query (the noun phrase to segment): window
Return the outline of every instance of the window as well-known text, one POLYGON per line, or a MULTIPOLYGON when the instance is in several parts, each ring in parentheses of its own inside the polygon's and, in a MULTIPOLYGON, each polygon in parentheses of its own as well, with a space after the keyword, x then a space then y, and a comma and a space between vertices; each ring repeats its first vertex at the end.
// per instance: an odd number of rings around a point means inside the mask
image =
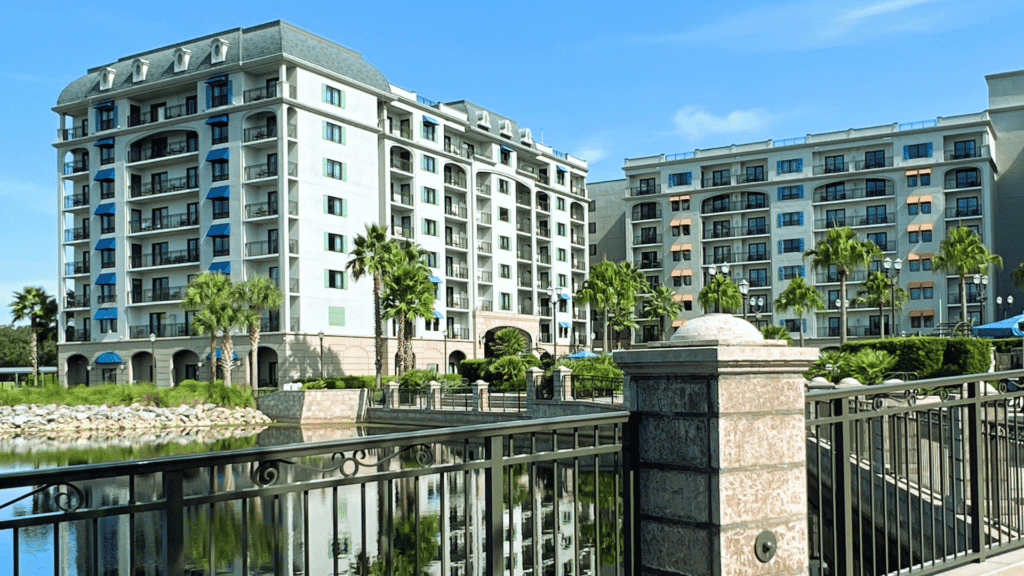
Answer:
POLYGON ((682 251, 680 250, 673 250, 671 253, 672 261, 675 262, 680 262, 682 259, 682 251))
POLYGON ((566 236, 567 230, 566 224, 562 223, 557 223, 557 235, 562 236, 566 236))
POLYGON ((566 202, 564 198, 556 198, 556 208, 561 211, 565 211, 566 209, 566 202))
POLYGON ((338 89, 324 84, 322 87, 322 102, 330 104, 341 108, 345 108, 345 95, 344 91, 338 89))
POLYGON ((668 178, 668 187, 690 185, 692 182, 692 176, 690 172, 686 172, 684 173, 680 173, 670 174, 668 178))
POLYGON ((835 156, 829 156, 825 157, 825 163, 824 172, 825 174, 845 172, 847 170, 843 155, 837 155, 835 156))
POLYGON ((884 150, 878 150, 876 151, 870 151, 865 153, 864 165, 864 169, 879 168, 885 167, 886 163, 884 150))
POLYGON ((731 253, 731 246, 717 246, 713 248, 713 262, 717 264, 730 262, 732 260, 731 253))
POLYGON ((346 134, 345 127, 341 126, 325 121, 323 123, 323 139, 342 144, 346 144, 346 134))
POLYGON ((687 275, 682 277, 683 283, 683 285, 687 286, 691 286, 692 284, 692 275, 687 275))
POLYGON ((345 238, 343 235, 331 233, 326 233, 326 244, 325 249, 334 252, 346 252, 346 243, 345 238))
POLYGON ((432 123, 427 121, 423 121, 421 131, 421 137, 427 140, 436 141, 436 125, 432 123))
POLYGON ((777 162, 777 173, 780 174, 802 172, 802 159, 790 159, 777 162))
POLYGON ((330 196, 324 196, 324 211, 329 214, 341 216, 347 216, 347 201, 341 198, 330 196))
POLYGON ((499 236, 499 248, 503 250, 510 250, 510 238, 507 236, 499 236))
POLYGON ((917 203, 908 203, 907 207, 908 211, 908 215, 913 216, 919 214, 920 209, 920 205, 917 203))
POLYGON ((437 205, 437 190, 426 186, 422 187, 421 196, 423 202, 430 204, 437 205))
POLYGON ((885 196, 887 192, 886 181, 878 179, 866 179, 865 192, 866 197, 874 197, 885 196))
POLYGON ((427 155, 423 155, 421 158, 421 169, 432 173, 436 173, 436 160, 434 157, 427 155))
POLYGON ((558 277, 558 286, 562 288, 564 288, 568 286, 568 276, 563 274, 559 274, 558 277))
POLYGON ((798 265, 796 266, 784 266, 779 268, 779 280, 791 279, 797 277, 804 277, 804 265, 798 265))
POLYGON ((501 164, 506 165, 510 165, 511 157, 511 152, 503 147, 500 151, 500 160, 501 164))
POLYGON ((974 216, 980 215, 980 208, 978 202, 978 197, 967 197, 965 198, 960 198, 956 200, 956 210, 955 214, 957 217, 974 216))
POLYGON ((590 244, 589 247, 589 255, 592 256, 596 256, 597 254, 597 245, 595 244, 590 244))
POLYGON ((880 249, 884 251, 888 250, 887 243, 887 234, 883 232, 884 233, 871 233, 867 234, 867 240, 876 244, 880 249))
MULTIPOLYGON (((102 319, 99 321, 100 329, 100 333, 116 333, 117 323, 116 319, 102 319)), ((114 377, 108 378, 104 373, 104 380, 112 382, 116 377, 116 371, 114 377)), ((105 369, 105 374, 108 370, 105 369)))
POLYGON ((932 156, 932 143, 919 143, 910 145, 904 146, 904 159, 928 158, 932 156))
POLYGON ((834 183, 826 186, 824 200, 829 201, 843 200, 846 198, 845 189, 845 185, 842 183, 834 183))
POLYGON ((556 253, 556 257, 557 261, 563 262, 567 262, 567 250, 563 248, 558 248, 556 253))
POLYGON ((759 182, 765 180, 764 170, 764 166, 747 166, 746 169, 746 182, 759 182))
POLYGON ((212 199, 212 219, 221 219, 230 217, 229 203, 228 199, 222 198, 212 199))
POLYGON ((954 143, 954 147, 953 154, 951 159, 957 159, 972 158, 976 157, 976 140, 970 140, 968 141, 958 141, 954 143))
POLYGON ((767 260, 767 243, 755 243, 748 246, 748 261, 767 260))
POLYGON ((422 219, 422 233, 426 235, 433 236, 438 236, 438 225, 437 221, 432 220, 428 219, 422 219))
POLYGON ((908 267, 910 272, 917 272, 921 270, 921 265, 920 260, 916 259, 908 261, 908 267))
POLYGON ((499 274, 500 278, 507 279, 511 278, 510 270, 510 266, 506 264, 500 264, 499 267, 499 274))
POLYGON ((100 250, 101 260, 101 268, 110 268, 116 266, 115 257, 115 250, 109 249, 111 250, 100 250))
POLYGON ((503 222, 510 222, 510 212, 509 208, 499 207, 499 220, 503 222))
POLYGON ((748 273, 748 281, 751 287, 768 287, 768 268, 752 269, 748 273))
POLYGON ((721 170, 713 171, 712 176, 712 186, 716 186, 729 185, 731 182, 730 172, 727 168, 726 170, 721 170))
POLYGON ((104 214, 100 216, 100 225, 102 234, 111 233, 115 232, 114 215, 112 214, 104 214))
POLYGON ((229 166, 229 162, 214 162, 212 165, 212 181, 221 181, 229 179, 230 175, 229 166))
POLYGON ((682 227, 680 226, 671 226, 670 230, 671 236, 676 237, 680 236, 682 233, 682 227))
POLYGON ((655 275, 650 275, 645 278, 646 282, 650 289, 652 291, 660 285, 660 277, 655 275))
POLYGON ((920 210, 921 214, 930 214, 931 212, 931 202, 929 201, 927 202, 921 202, 920 205, 920 210))
POLYGON ((325 279, 327 288, 346 289, 346 278, 343 271, 331 270, 326 270, 325 273, 326 278, 325 279))
POLYGON ((223 106, 230 104, 231 100, 230 86, 228 80, 223 80, 208 84, 209 92, 209 108, 223 106))
POLYGON ((926 172, 928 173, 923 173, 919 174, 919 184, 922 186, 931 186, 930 178, 931 176, 930 172, 926 172))
POLYGON ((918 243, 920 240, 920 233, 916 231, 908 232, 908 242, 912 244, 918 243))
POLYGON ((766 221, 765 217, 759 217, 755 218, 747 218, 747 235, 766 234, 767 232, 766 221))
POLYGON ((560 185, 564 185, 565 183, 565 178, 566 172, 562 170, 556 170, 556 183, 560 185))
POLYGON ((927 286, 922 288, 922 299, 934 299, 934 287, 927 286))
POLYGON ((113 163, 115 160, 114 148, 111 146, 104 146, 100 148, 100 164, 103 165, 113 163))
POLYGON ((828 228, 845 226, 845 209, 837 209, 833 210, 826 210, 826 227, 828 228))
POLYGON ((867 224, 882 224, 887 223, 887 219, 886 206, 882 205, 866 206, 866 213, 864 223, 867 224))
POLYGON ((685 300, 684 302, 683 300, 683 310, 686 311, 692 311, 693 302, 689 300, 685 300))
POLYGON ((228 125, 224 123, 211 124, 211 136, 212 144, 218 144, 226 142, 229 140, 229 134, 228 125))
POLYGON ((230 254, 230 237, 217 236, 212 238, 213 242, 213 256, 225 256, 230 254))
POLYGON ((503 194, 510 194, 510 182, 503 179, 498 179, 499 188, 499 192, 503 194))
POLYGON ((106 199, 113 198, 115 193, 114 190, 114 182, 109 180, 100 181, 100 195, 101 199, 106 199))
POLYGON ((511 311, 511 295, 508 293, 499 293, 499 304, 500 310, 505 311, 511 311))
POLYGON ((588 233, 593 234, 597 233, 597 223, 595 222, 589 222, 588 225, 588 233))
POLYGON ((323 164, 323 175, 326 177, 341 180, 343 181, 347 179, 347 174, 346 165, 341 162, 324 158, 323 164))
POLYGON ((803 212, 793 212, 789 213, 783 213, 779 214, 779 227, 794 226, 798 226, 803 224, 803 212))
POLYGON ((746 195, 746 204, 745 208, 748 210, 753 209, 767 208, 767 197, 765 194, 757 193, 750 193, 746 195))
POLYGON ((907 186, 910 187, 916 187, 918 182, 917 176, 916 172, 915 174, 907 174, 907 186))
POLYGON ((921 299, 922 295, 922 289, 919 287, 909 288, 909 296, 911 300, 917 300, 921 299))
POLYGON ((801 319, 785 319, 785 327, 788 332, 801 332, 801 319))
POLYGON ((785 239, 781 241, 781 253, 796 253, 803 252, 804 248, 804 239, 785 239))
POLYGON ((690 209, 690 200, 688 199, 671 200, 671 209, 674 211, 681 211, 690 209))
POLYGON ((803 185, 794 186, 778 187, 778 200, 786 200, 799 199, 803 198, 803 185))
POLYGON ((675 287, 680 287, 682 284, 682 277, 680 276, 673 276, 672 279, 672 285, 675 287))
MULTIPOLYGON (((932 241, 933 235, 932 230, 921 230, 921 241, 926 243, 932 241)), ((930 259, 929 262, 930 265, 930 259)))

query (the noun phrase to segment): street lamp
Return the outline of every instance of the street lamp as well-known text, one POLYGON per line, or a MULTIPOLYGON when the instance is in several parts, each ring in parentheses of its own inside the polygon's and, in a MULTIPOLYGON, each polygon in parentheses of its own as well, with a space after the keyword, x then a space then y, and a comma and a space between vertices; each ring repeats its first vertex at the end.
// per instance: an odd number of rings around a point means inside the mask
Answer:
MULTIPOLYGON (((716 288, 716 312, 720 312, 723 308, 721 305, 721 281, 716 288)), ((712 264, 709 268, 708 273, 713 282, 714 277, 719 273, 719 269, 716 265, 712 264)), ((727 262, 721 264, 720 269, 721 274, 727 276, 729 273, 729 264, 727 262)))
POLYGON ((750 297, 750 305, 755 315, 755 326, 759 321, 759 315, 764 309, 766 301, 762 295, 757 297, 750 297))
POLYGON ((749 281, 744 277, 739 284, 739 290, 741 294, 743 301, 743 319, 746 320, 747 318, 747 299, 750 286, 749 281))
MULTIPOLYGON (((835 302, 836 307, 842 311, 848 308, 849 304, 849 299, 837 298, 835 302)), ((846 326, 841 326, 839 331, 846 331, 846 326)), ((842 333, 840 333, 839 336, 842 337, 842 333)))
POLYGON ((320 379, 323 379, 324 375, 323 354, 324 349, 323 346, 324 332, 321 330, 318 334, 319 341, 320 345, 320 379))
POLYGON ((1012 295, 1008 295, 1005 300, 1005 306, 1004 301, 1001 296, 997 296, 995 301, 1001 310, 1003 319, 1006 319, 1007 315, 1007 309, 1011 307, 1014 299, 1012 295))
MULTIPOLYGON (((892 325, 891 336, 895 336, 896 329, 895 287, 898 281, 903 262, 899 257, 893 262, 888 256, 882 261, 886 276, 889 280, 891 289, 891 311, 892 325)), ((884 339, 884 321, 880 317, 880 325, 882 332, 882 336, 884 339)))
POLYGON ((973 277, 973 283, 976 287, 979 293, 978 298, 981 305, 979 316, 979 325, 984 324, 984 306, 987 299, 987 294, 986 294, 989 277, 985 274, 975 274, 973 277))
POLYGON ((152 331, 149 335, 149 339, 151 343, 151 371, 150 378, 152 382, 156 383, 156 370, 155 347, 156 336, 152 331))

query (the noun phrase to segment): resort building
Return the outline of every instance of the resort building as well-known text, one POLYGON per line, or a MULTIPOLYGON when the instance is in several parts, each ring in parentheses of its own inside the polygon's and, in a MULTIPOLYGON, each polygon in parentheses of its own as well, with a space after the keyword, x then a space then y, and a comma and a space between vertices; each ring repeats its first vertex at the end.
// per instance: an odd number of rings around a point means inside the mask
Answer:
MULTIPOLYGON (((589 334, 587 315, 571 299, 588 269, 586 162, 533 140, 530 129, 505 116, 466 101, 439 103, 394 85, 358 53, 281 21, 248 28, 229 30, 123 58, 91 69, 64 89, 54 109, 60 116, 57 141, 60 263, 58 363, 65 383, 152 381, 164 386, 209 374, 209 335, 199 335, 181 303, 189 280, 206 269, 226 273, 235 281, 259 274, 275 279, 286 295, 282 307, 265 315, 258 357, 261 386, 322 374, 372 374, 374 359, 372 281, 354 281, 346 269, 353 240, 369 224, 386 224, 393 238, 411 240, 425 249, 437 288, 434 318, 417 321, 414 339, 415 367, 453 368, 463 358, 483 357, 496 330, 510 325, 522 330, 539 352, 563 353, 589 334)), ((248 354, 248 339, 240 333, 233 342, 240 359, 248 354)), ((395 342, 389 341, 387 373, 394 373, 395 342)), ((236 379, 248 372, 241 360, 236 379)))

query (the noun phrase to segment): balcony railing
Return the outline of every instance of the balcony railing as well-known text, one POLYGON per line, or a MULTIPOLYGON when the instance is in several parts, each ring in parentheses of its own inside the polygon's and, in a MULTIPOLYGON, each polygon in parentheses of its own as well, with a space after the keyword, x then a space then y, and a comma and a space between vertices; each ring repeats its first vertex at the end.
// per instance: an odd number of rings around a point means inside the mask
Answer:
POLYGON ((708 239, 731 238, 739 235, 736 229, 730 227, 726 228, 712 228, 703 230, 703 238, 708 239))
POLYGON ((485 283, 492 283, 492 272, 488 270, 479 270, 478 273, 478 281, 485 283))
POLYGON ((703 179, 702 184, 703 188, 719 187, 724 186, 729 186, 732 184, 731 177, 719 178, 721 177, 708 177, 703 179))
POLYGON ((842 163, 830 164, 821 164, 813 166, 813 171, 814 175, 831 174, 848 172, 850 169, 850 162, 840 162, 842 163))
POLYGON ((65 262, 65 275, 85 274, 90 273, 90 260, 85 260, 81 261, 65 262))
POLYGON ((265 317, 261 318, 260 327, 261 332, 276 332, 280 331, 280 318, 276 317, 270 318, 265 317))
POLYGON ((469 302, 468 297, 453 296, 448 298, 446 304, 447 308, 454 309, 469 309, 469 302))
MULTIPOLYGON (((947 301, 949 305, 959 305, 961 302, 960 292, 958 291, 947 294, 947 301)), ((968 292, 966 295, 968 304, 976 304, 980 303, 980 292, 968 292)))
POLYGON ((65 298, 65 308, 86 308, 90 307, 90 299, 88 295, 73 295, 65 298))
POLYGON ((478 211, 476 221, 483 224, 488 224, 488 225, 492 223, 492 216, 490 212, 478 211))
POLYGON ((90 202, 88 193, 77 193, 65 195, 64 200, 64 208, 70 208, 88 206, 90 202))
POLYGON ((277 138, 277 128, 276 124, 270 124, 270 125, 247 128, 243 131, 243 138, 244 142, 250 142, 273 138, 277 138))
POLYGON ((703 261, 705 264, 709 263, 718 264, 735 262, 730 251, 720 252, 714 253, 708 252, 703 255, 703 261))
POLYGON ((463 189, 467 188, 467 181, 465 175, 460 174, 456 174, 444 173, 444 184, 450 186, 463 189))
POLYGON ((143 339, 148 338, 149 334, 154 334, 157 338, 174 337, 197 336, 198 332, 195 327, 185 323, 171 323, 171 324, 147 325, 137 325, 129 327, 129 337, 133 339, 143 339))
POLYGON ((148 218, 130 222, 130 233, 146 232, 158 230, 168 230, 199 225, 199 217, 197 213, 177 213, 179 214, 167 215, 156 218, 148 218))
POLYGON ((529 194, 516 194, 516 203, 519 205, 528 207, 531 206, 531 199, 529 194))
POLYGON ((517 286, 524 288, 533 288, 533 281, 531 276, 520 276, 517 280, 517 286))
POLYGON ((468 279, 468 267, 454 265, 446 268, 446 278, 464 279, 462 280, 468 279))
POLYGON ((84 172, 88 170, 88 161, 84 159, 78 159, 64 163, 64 175, 70 175, 76 173, 84 172))
POLYGON ((654 185, 650 185, 631 187, 627 189, 629 196, 634 196, 632 197, 658 194, 661 192, 661 184, 656 184, 654 185))
POLYGON ((168 157, 197 152, 198 148, 197 140, 191 139, 168 143, 160 146, 147 145, 130 148, 129 162, 137 162, 168 157))
POLYGON ((81 138, 88 135, 88 126, 87 121, 83 121, 80 125, 72 128, 62 129, 57 130, 60 140, 65 141, 72 139, 81 138))
POLYGON ((845 187, 840 190, 821 190, 816 193, 814 197, 814 202, 833 202, 858 199, 891 196, 895 195, 895 187, 891 182, 887 182, 881 187, 875 186, 870 192, 864 187, 860 186, 854 187, 855 186, 845 187))
POLYGON ((411 193, 402 193, 392 191, 390 197, 391 195, 391 201, 405 206, 413 206, 414 202, 413 197, 411 193))
POLYGON ((893 167, 893 159, 891 156, 887 156, 882 160, 863 160, 863 159, 854 161, 855 170, 861 170, 882 168, 893 167))
POLYGON ((247 166, 244 169, 244 174, 245 180, 251 180, 269 177, 273 177, 278 175, 278 167, 277 163, 264 163, 247 166))
POLYGON ((452 216, 463 219, 467 219, 467 210, 466 206, 462 205, 445 205, 445 214, 448 216, 452 216))
POLYGON ((583 235, 572 232, 570 239, 571 244, 577 246, 585 246, 585 239, 583 235))
POLYGON ((289 278, 289 291, 292 293, 298 293, 300 285, 298 278, 289 278))
POLYGON ((278 215, 279 211, 279 202, 264 202, 247 204, 245 208, 246 214, 246 218, 257 218, 269 216, 278 215))
POLYGON ((536 261, 540 264, 546 265, 550 265, 551 261, 550 254, 538 254, 536 257, 536 261))
POLYGON ((446 236, 445 241, 446 246, 465 250, 468 246, 468 241, 467 237, 463 236, 446 236))
POLYGON ((77 228, 65 229, 65 242, 77 241, 82 240, 87 240, 90 236, 90 232, 88 227, 75 227, 77 228))
MULTIPOLYGON (((584 262, 580 260, 574 258, 572 261, 571 266, 573 270, 581 271, 585 271, 586 269, 584 262)), ((652 267, 660 268, 662 263, 658 260, 657 262, 653 262, 654 266, 652 267)))
POLYGON ((954 206, 946 207, 945 217, 948 218, 978 217, 982 215, 982 206, 968 206, 964 207, 954 206))
POLYGON ((662 209, 658 206, 655 210, 646 209, 648 210, 635 209, 632 211, 631 218, 632 221, 636 221, 656 219, 662 219, 662 209))
POLYGON ((393 156, 390 161, 390 167, 405 172, 410 173, 412 172, 411 161, 403 159, 398 158, 393 156))
POLYGON ((136 268, 193 263, 199 262, 199 254, 197 250, 177 250, 175 251, 160 252, 153 254, 144 254, 140 256, 133 256, 131 259, 131 267, 136 268))
MULTIPOLYGON (((640 264, 639 268, 643 270, 655 269, 659 269, 663 267, 663 262, 660 260, 642 260, 640 264)), ((576 268, 577 261, 573 259, 573 268, 576 268)), ((581 265, 581 267, 577 269, 583 269, 581 265)))
POLYGON ((663 242, 663 236, 660 232, 656 234, 647 234, 634 236, 633 243, 635 245, 642 245, 659 244, 663 242))
POLYGON ((410 239, 414 238, 414 226, 391 225, 391 233, 395 236, 403 238, 410 239))
POLYGON ((570 189, 572 194, 578 196, 585 198, 587 196, 585 187, 580 185, 572 185, 570 189))
POLYGON ((749 251, 746 257, 746 262, 762 261, 769 260, 768 255, 766 251, 749 251))
POLYGON ((152 182, 130 187, 130 197, 135 198, 163 194, 198 188, 198 177, 192 177, 186 176, 184 177, 172 178, 155 182, 152 182))
POLYGON ((761 226, 752 225, 748 225, 743 231, 743 235, 747 236, 762 235, 769 233, 769 228, 767 225, 761 226))
POLYGON ((477 251, 483 254, 492 254, 492 246, 491 242, 483 241, 479 241, 477 244, 477 251))
POLYGON ((524 314, 533 315, 533 308, 532 303, 525 301, 520 301, 518 308, 518 314, 524 314))
POLYGON ((280 241, 254 241, 245 244, 245 257, 253 257, 279 253, 280 249, 280 241))
POLYGON ((959 150, 953 149, 946 149, 944 153, 946 161, 954 160, 989 157, 989 146, 977 146, 972 148, 959 150))
POLYGON ((245 103, 253 102, 265 99, 274 98, 278 96, 277 85, 273 84, 269 86, 251 89, 243 92, 243 99, 245 103))
POLYGON ((65 340, 68 342, 87 342, 91 341, 90 330, 88 329, 84 329, 76 330, 70 327, 66 332, 65 340))
POLYGON ((449 340, 469 340, 469 328, 456 328, 452 327, 447 329, 446 333, 449 340))
POLYGON ((186 286, 177 286, 160 289, 147 289, 140 291, 131 291, 132 304, 161 302, 182 300, 185 295, 186 286))
POLYGON ((481 184, 476 187, 477 193, 484 196, 491 196, 491 188, 490 184, 481 184))
MULTIPOLYGON (((827 283, 838 283, 839 279, 838 274, 822 273, 817 273, 815 277, 818 284, 827 283)), ((846 280, 848 283, 853 282, 863 282, 867 277, 867 272, 863 270, 855 270, 847 275, 846 280)))
POLYGON ((897 250, 897 242, 892 240, 888 241, 871 241, 884 252, 893 252, 897 250))
POLYGON ((550 238, 550 229, 539 225, 536 229, 536 236, 543 238, 550 238))

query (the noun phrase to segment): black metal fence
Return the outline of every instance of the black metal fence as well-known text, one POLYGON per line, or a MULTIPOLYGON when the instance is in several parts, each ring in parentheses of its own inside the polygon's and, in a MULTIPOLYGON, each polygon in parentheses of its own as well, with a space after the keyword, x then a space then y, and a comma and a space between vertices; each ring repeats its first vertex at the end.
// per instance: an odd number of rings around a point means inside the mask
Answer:
POLYGON ((875 386, 809 391, 806 402, 809 526, 812 573, 843 575, 873 575, 903 573, 933 574, 1024 545, 1024 391, 1016 387, 1024 371, 1012 371, 875 386))
POLYGON ((0 560, 14 575, 74 572, 80 574, 419 574, 623 574, 633 559, 632 476, 626 439, 627 412, 375 436, 336 441, 10 473, 0 476, 0 560))
POLYGON ((583 375, 573 375, 571 379, 572 385, 572 397, 576 400, 602 401, 619 404, 623 403, 623 379, 583 375))

